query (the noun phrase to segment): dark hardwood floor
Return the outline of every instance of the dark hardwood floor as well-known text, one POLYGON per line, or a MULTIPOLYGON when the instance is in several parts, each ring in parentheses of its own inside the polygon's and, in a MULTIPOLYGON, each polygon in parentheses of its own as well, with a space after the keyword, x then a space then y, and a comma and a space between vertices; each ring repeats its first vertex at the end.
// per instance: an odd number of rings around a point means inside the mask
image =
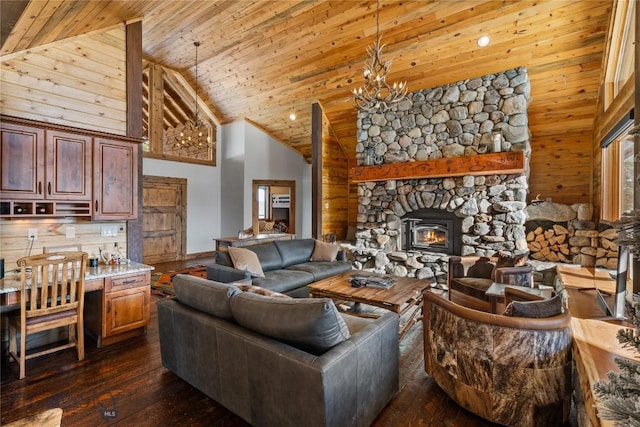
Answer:
MULTIPOLYGON (((85 360, 77 361, 75 349, 71 349, 28 361, 25 380, 18 380, 18 367, 15 362, 9 363, 3 356, 1 376, 1 426, 51 408, 63 408, 62 426, 94 426, 103 425, 142 426, 247 426, 245 422, 162 367, 160 356, 156 304, 160 297, 153 297, 150 322, 146 335, 97 349, 94 343, 87 343, 85 360)), ((489 426, 493 425, 458 407, 424 372, 421 324, 417 324, 401 341, 400 391, 375 421, 374 426, 489 426)), ((212 259, 201 259, 178 263, 168 263, 156 266, 156 271, 169 271, 191 266, 209 264, 212 259)))

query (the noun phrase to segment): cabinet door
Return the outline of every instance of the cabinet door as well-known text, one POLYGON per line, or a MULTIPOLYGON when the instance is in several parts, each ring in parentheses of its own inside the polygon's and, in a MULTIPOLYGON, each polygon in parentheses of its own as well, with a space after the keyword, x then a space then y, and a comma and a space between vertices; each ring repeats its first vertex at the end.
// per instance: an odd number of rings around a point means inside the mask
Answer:
POLYGON ((46 199, 73 200, 91 201, 91 188, 92 170, 91 165, 92 137, 57 131, 46 131, 46 184, 44 190, 46 199))
POLYGON ((133 144, 98 138, 94 139, 94 204, 92 218, 97 220, 136 219, 138 208, 138 146, 133 144))
POLYGON ((105 293, 105 338, 120 333, 146 326, 149 320, 150 294, 150 286, 136 288, 109 293, 105 293))
POLYGON ((0 196, 4 199, 40 199, 44 197, 44 166, 45 162, 44 137, 44 131, 41 129, 4 122, 0 124, 0 196))

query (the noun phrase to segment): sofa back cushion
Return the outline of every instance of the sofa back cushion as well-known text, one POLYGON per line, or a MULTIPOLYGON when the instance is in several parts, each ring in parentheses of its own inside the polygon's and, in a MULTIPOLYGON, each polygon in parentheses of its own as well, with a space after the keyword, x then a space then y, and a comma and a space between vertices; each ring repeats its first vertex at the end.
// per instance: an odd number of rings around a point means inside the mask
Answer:
POLYGON ((283 262, 283 267, 288 267, 292 265, 308 262, 314 250, 315 244, 315 239, 294 239, 292 240, 287 240, 275 241, 274 243, 279 252, 283 262))
POLYGON ((214 316, 229 320, 233 319, 230 304, 231 299, 236 295, 241 293, 241 290, 234 285, 221 283, 185 274, 177 274, 172 280, 175 294, 180 303, 187 305, 214 316))
POLYGON ((233 262, 228 251, 217 251, 215 255, 215 263, 218 264, 230 267, 233 267, 233 262))
POLYGON ((231 310, 234 317, 239 324, 254 331, 284 342, 307 352, 317 355, 321 354, 350 337, 348 328, 331 299, 325 298, 294 298, 290 299, 270 297, 257 294, 244 292, 237 295, 231 300, 231 310))
POLYGON ((254 252, 257 256, 264 272, 268 271, 275 270, 283 268, 283 262, 279 252, 273 242, 270 242, 261 244, 248 246, 244 248, 254 252))

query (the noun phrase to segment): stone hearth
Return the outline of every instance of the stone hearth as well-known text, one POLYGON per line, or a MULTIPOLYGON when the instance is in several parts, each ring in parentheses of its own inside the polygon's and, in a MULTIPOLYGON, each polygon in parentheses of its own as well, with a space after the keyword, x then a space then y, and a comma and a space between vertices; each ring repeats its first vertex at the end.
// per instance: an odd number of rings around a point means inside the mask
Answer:
POLYGON ((450 213, 461 219, 460 254, 492 256, 499 251, 513 253, 526 252, 525 211, 528 188, 527 174, 530 151, 527 115, 530 87, 525 67, 411 93, 408 98, 383 113, 358 113, 358 144, 356 149, 360 166, 373 157, 377 164, 420 161, 478 155, 491 151, 494 132, 499 131, 503 136, 499 151, 524 151, 526 172, 519 174, 506 174, 468 175, 456 177, 422 178, 359 183, 358 192, 359 201, 357 223, 356 246, 353 250, 355 266, 403 276, 432 277, 446 271, 447 255, 430 253, 426 250, 404 250, 402 246, 403 218, 410 217, 412 212, 428 208, 450 213))

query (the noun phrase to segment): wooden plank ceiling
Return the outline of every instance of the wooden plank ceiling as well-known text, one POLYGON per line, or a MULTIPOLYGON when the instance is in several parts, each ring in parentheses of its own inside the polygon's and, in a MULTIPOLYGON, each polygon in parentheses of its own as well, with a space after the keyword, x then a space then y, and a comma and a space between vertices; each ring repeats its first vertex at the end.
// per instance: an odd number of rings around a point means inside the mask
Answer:
MULTIPOLYGON (((0 55, 5 55, 138 19, 143 19, 143 50, 145 59, 179 71, 194 87, 194 41, 199 41, 199 93, 222 124, 246 118, 301 153, 309 162, 311 157, 311 103, 321 104, 333 130, 348 157, 354 158, 356 111, 348 98, 351 90, 362 83, 361 72, 367 48, 376 38, 376 2, 372 0, 314 1, 310 0, 108 1, 57 1, 30 1, 10 33, 3 41, 0 55), (289 119, 290 112, 297 115, 295 122, 289 119)), ((590 151, 593 120, 600 81, 602 56, 612 0, 552 0, 516 1, 470 0, 464 1, 380 0, 379 24, 385 47, 383 58, 393 59, 389 81, 407 81, 410 92, 520 66, 528 67, 532 88, 532 100, 529 119, 534 143, 549 144, 562 140, 580 141, 590 151), (476 40, 482 34, 491 36, 491 44, 484 48, 477 47, 476 40)))

